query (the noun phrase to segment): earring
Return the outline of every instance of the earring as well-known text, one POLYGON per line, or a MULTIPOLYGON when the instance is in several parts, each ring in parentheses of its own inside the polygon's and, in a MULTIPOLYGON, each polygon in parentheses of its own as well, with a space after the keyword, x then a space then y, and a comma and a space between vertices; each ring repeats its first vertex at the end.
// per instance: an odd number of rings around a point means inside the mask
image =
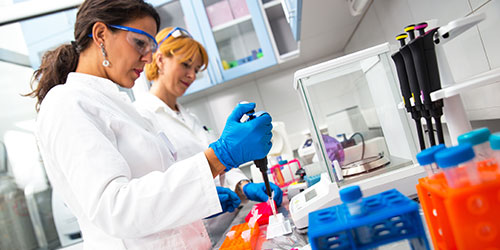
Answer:
POLYGON ((107 61, 107 54, 104 48, 104 44, 102 43, 101 42, 100 46, 102 54, 104 58, 103 62, 102 60, 102 65, 105 67, 109 67, 110 63, 108 59, 107 61))

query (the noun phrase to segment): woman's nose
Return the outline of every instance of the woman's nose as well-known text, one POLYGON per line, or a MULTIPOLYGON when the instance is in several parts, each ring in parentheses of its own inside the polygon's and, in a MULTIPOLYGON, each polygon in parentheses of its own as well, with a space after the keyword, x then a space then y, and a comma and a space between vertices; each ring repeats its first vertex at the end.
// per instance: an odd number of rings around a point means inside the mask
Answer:
POLYGON ((148 64, 152 62, 152 56, 153 58, 152 53, 153 52, 149 52, 145 55, 143 55, 142 59, 148 64))

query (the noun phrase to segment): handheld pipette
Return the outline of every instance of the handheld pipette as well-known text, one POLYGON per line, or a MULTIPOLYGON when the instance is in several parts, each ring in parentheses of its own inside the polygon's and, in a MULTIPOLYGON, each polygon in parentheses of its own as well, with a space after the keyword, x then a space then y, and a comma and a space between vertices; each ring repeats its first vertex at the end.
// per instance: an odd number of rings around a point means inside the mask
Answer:
MULTIPOLYGON (((276 209, 274 205, 271 188, 270 186, 269 179, 267 173, 268 169, 267 164, 268 164, 267 157, 263 157, 265 158, 254 160, 254 163, 256 166, 260 171, 262 175, 266 189, 266 192, 269 198, 268 203, 272 210, 274 216, 275 215, 276 217, 276 209)), ((245 113, 249 116, 248 117, 247 121, 249 121, 264 114, 266 114, 266 112, 260 111, 255 113, 253 109, 251 112, 245 113)))

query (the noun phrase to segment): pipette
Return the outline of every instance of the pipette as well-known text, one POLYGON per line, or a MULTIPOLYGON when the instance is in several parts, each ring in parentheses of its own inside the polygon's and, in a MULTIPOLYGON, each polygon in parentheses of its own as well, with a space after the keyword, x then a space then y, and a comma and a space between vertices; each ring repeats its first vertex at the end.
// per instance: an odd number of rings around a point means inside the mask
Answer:
MULTIPOLYGON (((419 141, 421 151, 422 150, 426 149, 421 122, 421 117, 422 117, 420 113, 415 106, 411 106, 411 92, 409 84, 408 77, 403 57, 400 51, 398 51, 391 56, 395 63, 399 80, 401 92, 402 92, 403 100, 407 112, 411 113, 411 118, 415 121, 415 125, 417 130, 417 134, 419 141)), ((396 38, 400 43, 402 48, 405 44, 405 39, 409 36, 406 34, 399 34, 396 38)))
MULTIPOLYGON (((271 188, 270 186, 269 179, 267 173, 268 169, 267 164, 268 164, 267 157, 263 157, 265 158, 254 160, 254 163, 256 166, 260 171, 262 175, 266 189, 266 192, 269 198, 268 201, 269 205, 272 209, 273 215, 276 215, 276 209, 274 205, 271 188)), ((266 113, 267 112, 260 111, 255 113, 253 109, 251 112, 245 113, 249 116, 248 117, 247 121, 249 121, 266 113)))
POLYGON ((269 198, 268 203, 272 210, 274 216, 275 214, 276 216, 276 208, 275 208, 270 185, 269 180, 267 173, 268 169, 267 164, 267 158, 264 158, 256 160, 254 162, 256 166, 260 171, 262 175, 266 189, 266 192, 269 198))

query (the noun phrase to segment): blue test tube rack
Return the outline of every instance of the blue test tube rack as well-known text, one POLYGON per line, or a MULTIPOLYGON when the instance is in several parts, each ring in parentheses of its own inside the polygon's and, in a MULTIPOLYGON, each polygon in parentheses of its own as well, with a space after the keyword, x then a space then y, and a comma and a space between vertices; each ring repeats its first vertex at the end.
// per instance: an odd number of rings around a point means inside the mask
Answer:
POLYGON ((349 213, 349 209, 345 203, 316 211, 309 214, 309 223, 308 236, 312 249, 332 249, 336 250, 355 249, 370 249, 395 242, 407 240, 413 250, 429 249, 429 245, 426 236, 422 221, 419 214, 419 208, 418 204, 400 193, 395 188, 381 193, 367 197, 362 198, 361 205, 361 213, 353 216, 349 213))

